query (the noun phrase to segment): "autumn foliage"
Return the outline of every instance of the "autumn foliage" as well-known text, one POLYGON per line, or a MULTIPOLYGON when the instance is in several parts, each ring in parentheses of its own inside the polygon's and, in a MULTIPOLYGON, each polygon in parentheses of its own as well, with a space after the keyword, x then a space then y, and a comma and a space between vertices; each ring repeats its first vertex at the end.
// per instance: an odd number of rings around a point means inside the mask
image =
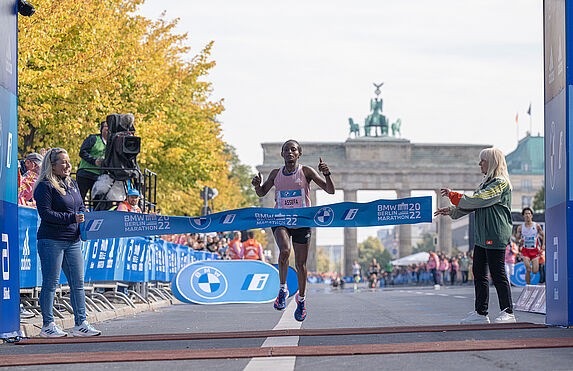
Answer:
POLYGON ((33 17, 19 17, 19 155, 47 147, 62 147, 67 149, 73 162, 79 163, 79 147, 88 134, 97 132, 99 123, 110 113, 133 113, 136 118, 137 135, 142 138, 141 152, 137 158, 141 168, 148 168, 158 174, 158 202, 164 213, 174 215, 197 215, 201 206, 199 191, 204 185, 217 188, 216 211, 245 206, 249 206, 236 178, 230 172, 230 160, 216 117, 224 110, 222 102, 211 100, 212 85, 207 81, 208 74, 215 64, 210 58, 212 43, 205 45, 200 53, 190 57, 187 36, 174 33, 175 21, 152 21, 134 13, 143 0, 34 0, 36 12, 33 17))

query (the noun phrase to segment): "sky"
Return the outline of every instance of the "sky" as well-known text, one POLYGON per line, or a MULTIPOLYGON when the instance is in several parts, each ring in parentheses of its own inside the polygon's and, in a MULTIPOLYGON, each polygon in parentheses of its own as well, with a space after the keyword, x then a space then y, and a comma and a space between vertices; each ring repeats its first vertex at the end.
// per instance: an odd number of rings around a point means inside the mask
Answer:
MULTIPOLYGON (((262 142, 280 142, 293 138, 303 142, 343 142, 349 137, 348 117, 362 125, 370 110, 370 99, 375 97, 373 83, 384 83, 381 89, 385 114, 391 122, 401 118, 401 136, 413 143, 464 143, 493 145, 510 154, 527 131, 543 135, 543 25, 542 0, 362 0, 353 2, 338 0, 289 1, 233 0, 146 0, 138 13, 152 19, 160 17, 163 11, 166 19, 180 18, 175 32, 188 34, 187 45, 191 47, 189 58, 201 51, 208 42, 214 41, 212 58, 217 64, 205 79, 213 84, 212 100, 223 99, 225 110, 220 118, 223 140, 235 147, 241 162, 254 168, 263 162, 262 142), (531 115, 526 114, 531 103, 531 115)), ((358 194, 358 200, 365 203, 378 196, 364 192, 358 194)), ((339 200, 318 196, 319 203, 339 200)))

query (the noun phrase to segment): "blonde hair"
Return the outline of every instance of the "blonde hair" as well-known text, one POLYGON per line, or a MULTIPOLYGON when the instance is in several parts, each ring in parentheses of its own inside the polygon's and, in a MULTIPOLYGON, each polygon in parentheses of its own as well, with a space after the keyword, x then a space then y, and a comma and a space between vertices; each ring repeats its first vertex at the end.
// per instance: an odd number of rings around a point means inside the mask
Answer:
POLYGON ((61 179, 53 173, 53 166, 58 160, 58 155, 64 153, 62 154, 67 154, 67 151, 61 148, 52 148, 47 151, 42 161, 39 175, 37 180, 34 186, 34 191, 40 182, 44 180, 48 180, 58 191, 61 195, 66 195, 66 191, 62 184, 65 183, 69 188, 72 184, 72 180, 71 177, 67 176, 63 179, 61 179))
POLYGON ((508 170, 504 154, 500 149, 493 147, 484 149, 480 153, 480 160, 484 160, 488 162, 488 167, 486 173, 482 182, 480 186, 491 180, 495 178, 501 178, 505 180, 508 184, 510 189, 513 189, 509 177, 508 170))

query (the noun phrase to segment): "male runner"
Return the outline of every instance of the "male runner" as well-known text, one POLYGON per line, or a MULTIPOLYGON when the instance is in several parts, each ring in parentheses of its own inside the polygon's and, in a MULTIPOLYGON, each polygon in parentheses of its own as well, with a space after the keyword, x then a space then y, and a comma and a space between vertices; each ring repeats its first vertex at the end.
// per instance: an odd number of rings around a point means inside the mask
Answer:
POLYGON ((545 242, 544 233, 542 227, 533 221, 533 209, 526 207, 521 211, 525 222, 518 226, 516 233, 516 238, 519 244, 522 257, 526 270, 525 281, 526 279, 526 284, 530 284, 531 278, 531 271, 535 274, 539 271, 539 259, 541 251, 545 249, 545 242))
MULTIPOLYGON (((310 207, 310 182, 313 181, 330 195, 335 193, 334 185, 330 177, 331 173, 326 163, 319 159, 318 170, 325 176, 325 180, 320 177, 316 170, 308 166, 300 165, 298 161, 302 154, 302 148, 296 140, 288 140, 282 145, 281 154, 284 160, 284 166, 271 171, 268 177, 262 185, 262 178, 260 173, 253 178, 252 183, 258 196, 263 197, 275 186, 275 208, 291 208, 310 207)), ((288 293, 286 282, 291 245, 291 237, 294 251, 299 290, 295 298, 297 305, 294 316, 297 321, 304 321, 306 314, 305 296, 307 273, 306 263, 311 235, 311 228, 298 228, 294 225, 288 227, 282 226, 272 228, 274 237, 280 251, 279 258, 279 269, 280 287, 278 295, 274 303, 274 308, 278 310, 284 310, 286 306, 286 300, 288 293)))

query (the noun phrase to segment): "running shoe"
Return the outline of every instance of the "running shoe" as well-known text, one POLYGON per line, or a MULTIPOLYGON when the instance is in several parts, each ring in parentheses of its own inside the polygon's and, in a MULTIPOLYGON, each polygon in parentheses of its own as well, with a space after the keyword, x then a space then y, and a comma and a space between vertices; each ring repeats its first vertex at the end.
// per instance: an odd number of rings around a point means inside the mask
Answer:
POLYGON ((516 323, 516 319, 514 314, 512 313, 506 313, 507 309, 505 309, 495 318, 493 322, 496 323, 516 323))
POLYGON ((473 311, 469 313, 468 314, 465 318, 461 320, 460 324, 489 324, 490 322, 489 317, 486 315, 480 315, 477 311, 473 311))
POLYGON ((275 299, 274 306, 275 309, 281 311, 285 309, 286 307, 286 299, 289 295, 289 294, 288 290, 285 290, 279 289, 279 292, 277 298, 275 299))
POLYGON ((307 313, 305 303, 305 301, 299 301, 299 295, 297 294, 295 295, 295 299, 297 306, 297 307, 294 313, 294 317, 297 321, 301 322, 305 320, 307 313))
POLYGON ((101 331, 96 329, 86 321, 84 320, 81 325, 77 326, 76 326, 72 329, 71 334, 76 337, 82 337, 97 336, 101 334, 101 331))
POLYGON ((47 325, 42 327, 41 331, 39 335, 40 337, 49 338, 64 337, 68 335, 67 333, 63 331, 53 322, 52 322, 47 325))

